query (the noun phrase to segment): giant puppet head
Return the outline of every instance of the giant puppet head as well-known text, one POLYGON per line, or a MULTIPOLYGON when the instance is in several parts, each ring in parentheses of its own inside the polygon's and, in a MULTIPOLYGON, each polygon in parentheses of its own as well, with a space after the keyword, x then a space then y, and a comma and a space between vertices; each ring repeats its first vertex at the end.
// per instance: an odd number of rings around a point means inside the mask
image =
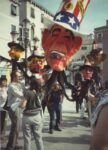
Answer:
POLYGON ((38 50, 34 51, 34 53, 30 56, 28 58, 28 65, 27 63, 29 70, 33 73, 38 73, 42 71, 43 70, 44 70, 46 63, 45 57, 43 53, 41 51, 38 50))
POLYGON ((12 59, 19 59, 24 53, 24 49, 20 44, 13 42, 9 42, 8 45, 10 48, 9 52, 8 50, 9 55, 11 58, 12 59))
POLYGON ((79 49, 82 43, 82 33, 78 32, 78 28, 79 28, 86 9, 90 0, 63 0, 60 9, 56 15, 55 14, 54 20, 50 28, 44 30, 42 38, 42 45, 45 52, 45 54, 47 62, 53 70, 59 71, 63 71, 69 63, 71 61, 72 57, 79 49))

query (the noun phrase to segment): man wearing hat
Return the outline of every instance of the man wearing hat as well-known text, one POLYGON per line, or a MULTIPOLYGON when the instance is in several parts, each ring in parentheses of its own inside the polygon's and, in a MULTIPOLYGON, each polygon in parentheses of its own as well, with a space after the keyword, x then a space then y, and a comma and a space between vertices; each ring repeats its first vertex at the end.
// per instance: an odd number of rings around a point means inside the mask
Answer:
POLYGON ((94 70, 94 68, 88 60, 85 60, 85 61, 84 65, 81 66, 79 70, 80 70, 83 77, 83 80, 81 84, 81 88, 79 97, 79 101, 81 105, 81 118, 85 118, 84 115, 85 107, 84 103, 88 105, 87 106, 89 113, 88 111, 89 117, 90 122, 91 120, 91 104, 90 99, 93 100, 95 92, 96 92, 94 87, 94 83, 92 79, 94 70))

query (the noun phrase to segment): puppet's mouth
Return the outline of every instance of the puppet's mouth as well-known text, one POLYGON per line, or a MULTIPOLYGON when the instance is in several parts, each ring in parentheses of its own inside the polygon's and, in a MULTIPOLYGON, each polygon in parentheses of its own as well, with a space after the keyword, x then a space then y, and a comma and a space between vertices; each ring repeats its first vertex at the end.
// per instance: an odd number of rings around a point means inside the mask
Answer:
POLYGON ((51 57, 49 58, 55 59, 59 59, 65 56, 66 55, 60 52, 54 51, 52 51, 49 56, 51 57))

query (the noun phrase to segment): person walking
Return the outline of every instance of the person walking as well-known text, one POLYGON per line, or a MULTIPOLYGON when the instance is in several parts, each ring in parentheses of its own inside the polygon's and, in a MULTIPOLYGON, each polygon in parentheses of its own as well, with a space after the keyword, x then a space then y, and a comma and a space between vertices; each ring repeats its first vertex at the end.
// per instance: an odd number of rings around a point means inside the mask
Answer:
POLYGON ((81 88, 81 81, 77 80, 79 81, 76 80, 75 85, 76 90, 70 92, 72 92, 72 94, 71 94, 73 99, 76 103, 76 113, 79 113, 80 107, 79 96, 81 88))
POLYGON ((61 123, 62 115, 62 105, 63 99, 64 95, 63 97, 63 92, 58 82, 55 82, 52 87, 51 91, 49 95, 47 107, 48 107, 48 111, 50 116, 49 131, 50 135, 51 134, 53 133, 53 129, 57 130, 58 131, 62 131, 60 127, 61 123), (56 116, 56 120, 55 118, 56 116))
POLYGON ((25 108, 23 112, 22 125, 23 130, 24 144, 24 150, 31 150, 31 138, 32 134, 33 134, 35 141, 37 149, 38 150, 44 150, 43 142, 42 137, 42 113, 41 100, 39 98, 39 86, 35 77, 32 77, 30 82, 30 86, 29 89, 24 92, 24 100, 22 104, 22 107, 25 108))
POLYGON ((80 67, 80 70, 82 74, 83 78, 82 82, 81 83, 81 88, 79 96, 79 101, 81 105, 81 109, 80 114, 82 119, 86 119, 85 118, 84 114, 86 107, 87 104, 88 112, 88 116, 90 123, 91 121, 91 110, 92 112, 91 108, 91 104, 92 100, 95 96, 96 90, 95 92, 94 83, 92 78, 93 76, 94 66, 92 66, 92 64, 87 60, 86 60, 83 66, 80 67))
POLYGON ((5 133, 6 123, 6 118, 7 112, 4 108, 5 105, 7 101, 7 79, 5 75, 2 75, 0 79, 0 136, 2 137, 0 137, 2 141, 5 137, 5 133))
POLYGON ((10 131, 8 139, 8 144, 7 142, 6 150, 15 150, 20 148, 21 150, 22 146, 19 146, 17 142, 18 140, 19 133, 20 127, 21 111, 20 105, 21 101, 23 98, 23 90, 24 90, 21 83, 20 84, 21 74, 19 71, 13 71, 11 74, 11 82, 8 87, 8 99, 7 106, 9 107, 8 110, 9 116, 11 123, 10 131))

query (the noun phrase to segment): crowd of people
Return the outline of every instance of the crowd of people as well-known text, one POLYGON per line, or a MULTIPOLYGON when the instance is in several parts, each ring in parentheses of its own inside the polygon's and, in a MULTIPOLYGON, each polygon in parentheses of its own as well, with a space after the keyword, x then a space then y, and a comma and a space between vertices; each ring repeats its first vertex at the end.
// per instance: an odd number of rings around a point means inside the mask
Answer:
MULTIPOLYGON (((47 99, 45 103, 49 113, 49 134, 53 134, 54 130, 58 131, 62 131, 61 127, 62 115, 62 106, 64 95, 62 88, 57 81, 53 83, 51 88, 48 93, 44 97, 40 96, 42 91, 40 90, 40 86, 35 76, 30 79, 29 85, 27 88, 21 80, 22 78, 22 73, 19 71, 15 71, 11 73, 11 82, 8 84, 6 76, 2 75, 0 79, 0 113, 1 117, 0 123, 1 141, 5 139, 6 121, 6 117, 8 113, 10 121, 11 122, 10 131, 7 144, 6 145, 6 150, 22 149, 24 147, 24 150, 30 150, 31 143, 31 139, 32 133, 35 140, 36 146, 38 150, 44 150, 43 142, 42 138, 43 118, 44 111, 43 106, 43 102, 44 98, 47 99), (24 146, 20 145, 18 143, 19 132, 21 127, 22 122, 22 131, 24 139, 24 146)), ((93 139, 91 143, 91 149, 89 150, 94 150, 98 148, 101 144, 107 144, 107 138, 103 142, 102 137, 107 130, 107 124, 105 116, 107 115, 107 101, 107 95, 108 82, 106 81, 102 90, 102 86, 98 92, 94 90, 93 86, 94 84, 91 79, 93 72, 93 68, 87 64, 79 71, 87 76, 85 72, 89 72, 90 79, 88 78, 81 81, 76 84, 76 96, 73 92, 72 96, 76 104, 76 113, 80 112, 80 117, 85 120, 84 114, 86 109, 88 113, 88 118, 91 126, 93 130, 93 139), (99 129, 104 126, 104 131, 99 129), (99 134, 103 135, 100 137, 97 135, 99 134), (104 120, 105 124, 102 124, 104 120), (101 140, 100 143, 97 142, 101 140), (99 120, 98 118, 99 115, 99 120)))
POLYGON ((7 81, 6 76, 1 76, 0 81, 0 126, 0 130, 1 136, 0 134, 1 141, 5 139, 2 139, 5 137, 5 133, 6 123, 5 125, 6 119, 6 114, 8 114, 11 123, 10 128, 10 130, 8 138, 8 141, 6 145, 6 150, 10 150, 21 149, 23 148, 23 146, 18 144, 19 130, 20 132, 21 124, 22 121, 22 130, 24 139, 24 150, 30 150, 31 141, 30 143, 31 137, 31 132, 33 133, 36 144, 36 146, 38 150, 42 150, 44 149, 43 145, 42 136, 42 114, 41 99, 40 101, 38 94, 39 96, 38 82, 33 78, 32 77, 29 84, 29 88, 26 88, 24 84, 21 82, 22 76, 21 72, 17 70, 18 71, 13 71, 10 76, 11 76, 11 81, 7 86, 7 81), (23 115, 23 117, 20 116, 23 115))
MULTIPOLYGON (((26 86, 22 80, 22 73, 18 70, 14 71, 10 74, 11 81, 8 83, 7 79, 5 75, 2 75, 0 79, 0 134, 1 132, 0 138, 1 142, 5 141, 6 129, 7 125, 6 124, 6 116, 8 115, 9 119, 11 123, 10 126, 10 130, 8 138, 8 143, 7 141, 5 150, 12 150, 21 149, 24 147, 24 150, 30 150, 31 146, 31 138, 33 134, 35 140, 36 146, 38 150, 44 150, 43 142, 42 138, 43 118, 43 112, 44 114, 43 108, 43 104, 42 102, 45 96, 44 97, 42 96, 43 92, 40 87, 40 82, 36 79, 35 75, 31 77, 28 85, 26 86), (18 140, 20 128, 22 130, 24 142, 24 146, 23 145, 19 145, 18 140)), ((52 134, 54 130, 61 131, 60 124, 61 124, 62 114, 62 113, 63 91, 62 91, 61 87, 58 82, 54 82, 49 93, 48 94, 46 104, 49 114, 50 121, 49 122, 49 133, 52 134)))

